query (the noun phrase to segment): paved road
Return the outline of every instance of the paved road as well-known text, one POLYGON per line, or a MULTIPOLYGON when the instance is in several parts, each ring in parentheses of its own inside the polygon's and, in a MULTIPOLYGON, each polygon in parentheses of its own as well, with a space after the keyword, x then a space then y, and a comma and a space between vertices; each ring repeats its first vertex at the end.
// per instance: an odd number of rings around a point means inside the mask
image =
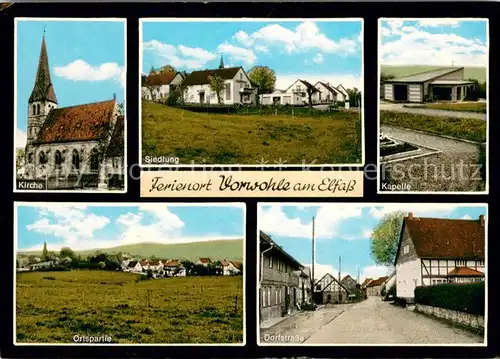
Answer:
POLYGON ((467 153, 478 153, 478 145, 476 144, 435 136, 431 134, 425 134, 408 129, 404 129, 386 125, 380 125, 380 131, 389 136, 397 139, 440 150, 444 152, 467 153))
POLYGON ((413 108, 403 107, 403 104, 395 103, 380 103, 380 109, 381 111, 385 110, 397 112, 409 113, 426 115, 431 116, 453 117, 460 118, 466 118, 486 120, 486 114, 482 113, 469 112, 461 111, 456 111, 440 110, 421 108, 413 108))
POLYGON ((450 325, 429 317, 413 312, 409 309, 396 306, 388 302, 384 302, 378 297, 369 297, 368 299, 349 308, 328 323, 319 330, 315 331, 304 343, 309 344, 320 344, 324 343, 339 344, 463 344, 483 343, 483 338, 465 330, 455 328, 450 325))

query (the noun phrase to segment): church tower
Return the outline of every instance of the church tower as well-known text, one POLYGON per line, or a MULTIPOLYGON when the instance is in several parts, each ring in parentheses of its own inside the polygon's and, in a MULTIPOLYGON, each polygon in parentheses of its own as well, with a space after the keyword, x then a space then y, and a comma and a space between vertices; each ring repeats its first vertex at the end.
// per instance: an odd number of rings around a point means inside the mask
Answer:
MULTIPOLYGON (((37 136, 51 109, 57 107, 57 100, 51 80, 49 66, 48 57, 45 40, 45 33, 43 34, 42 41, 36 76, 34 86, 28 101, 28 117, 27 140, 27 147, 33 143, 37 136)), ((26 152, 28 155, 28 147, 26 152)))
POLYGON ((219 69, 224 69, 224 64, 223 57, 221 54, 219 69))

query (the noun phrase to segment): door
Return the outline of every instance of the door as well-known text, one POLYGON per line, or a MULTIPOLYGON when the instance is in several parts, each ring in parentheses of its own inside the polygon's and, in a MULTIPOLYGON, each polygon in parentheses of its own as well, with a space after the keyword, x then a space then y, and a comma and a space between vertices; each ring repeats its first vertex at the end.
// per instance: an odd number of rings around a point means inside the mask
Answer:
POLYGON ((205 101, 205 94, 204 92, 200 92, 199 95, 200 104, 203 104, 205 101))
POLYGON ((404 102, 408 101, 408 85, 395 85, 397 84, 393 85, 394 99, 394 101, 404 101, 404 102))
POLYGON ((287 313, 290 307, 290 296, 289 287, 285 287, 285 310, 287 313))

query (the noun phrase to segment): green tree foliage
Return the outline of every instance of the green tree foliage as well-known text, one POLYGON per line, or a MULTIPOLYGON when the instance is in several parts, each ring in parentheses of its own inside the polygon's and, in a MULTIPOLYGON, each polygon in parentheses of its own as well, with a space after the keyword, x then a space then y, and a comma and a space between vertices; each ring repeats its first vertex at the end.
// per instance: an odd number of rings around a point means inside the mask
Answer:
POLYGON ((60 251, 60 256, 61 258, 68 257, 72 259, 75 258, 75 254, 73 250, 71 248, 67 247, 62 247, 60 251))
POLYGON ((390 80, 394 79, 395 77, 394 75, 384 74, 386 73, 381 73, 380 78, 380 84, 382 84, 387 81, 390 80))
POLYGON ((20 169, 19 168, 24 164, 25 150, 22 148, 16 148, 16 168, 20 169))
POLYGON ((376 263, 381 265, 392 266, 394 263, 398 246, 400 233, 403 220, 405 213, 401 212, 392 212, 392 213, 385 215, 375 228, 371 236, 371 254, 376 263))
POLYGON ((258 89, 257 93, 258 95, 262 94, 271 93, 275 90, 276 76, 275 71, 266 66, 255 66, 247 73, 251 81, 258 89))
POLYGON ((172 72, 176 73, 177 71, 174 66, 169 65, 165 65, 158 69, 158 71, 159 73, 172 72))
POLYGON ((486 91, 487 85, 486 87, 486 82, 481 83, 476 79, 470 78, 467 80, 474 82, 474 85, 469 89, 467 93, 466 100, 472 101, 476 101, 480 98, 482 98, 486 99, 486 91))
POLYGON ((346 90, 349 96, 349 102, 352 107, 360 107, 361 103, 361 93, 358 89, 354 87, 354 88, 346 90))
POLYGON ((221 104, 221 94, 224 89, 225 84, 224 83, 224 79, 217 75, 213 75, 209 78, 211 90, 216 93, 217 97, 218 103, 221 104))
POLYGON ((429 286, 420 286, 415 289, 415 303, 464 312, 484 316, 485 310, 485 282, 477 282, 479 283, 461 284, 448 283, 429 286))

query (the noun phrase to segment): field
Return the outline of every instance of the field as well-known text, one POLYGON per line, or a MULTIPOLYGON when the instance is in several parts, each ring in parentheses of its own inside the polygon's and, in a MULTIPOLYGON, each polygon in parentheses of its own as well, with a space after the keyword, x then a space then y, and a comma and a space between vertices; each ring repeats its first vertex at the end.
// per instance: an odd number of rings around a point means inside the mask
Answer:
POLYGON ((380 123, 383 124, 406 128, 424 131, 441 135, 445 135, 478 142, 486 142, 486 121, 478 119, 469 119, 446 117, 436 117, 417 114, 403 113, 387 111, 380 111, 380 123))
POLYGON ((69 272, 30 272, 17 274, 16 305, 16 330, 17 342, 26 343, 71 343, 74 334, 94 336, 110 335, 115 343, 243 343, 243 280, 241 276, 193 277, 184 277, 137 281, 139 274, 103 271, 71 271, 69 272))
POLYGON ((485 102, 461 102, 457 103, 433 103, 416 106, 411 107, 418 108, 425 108, 441 110, 454 111, 475 112, 482 113, 486 113, 487 107, 485 102))
MULTIPOLYGON (((441 67, 438 66, 425 66, 421 65, 399 66, 395 66, 381 65, 381 73, 388 75, 392 75, 398 77, 406 76, 422 72, 430 71, 441 67)), ((485 82, 487 77, 486 74, 486 68, 482 67, 464 67, 464 78, 467 79, 471 78, 476 79, 480 82, 485 82)))
POLYGON ((180 164, 245 164, 249 165, 268 164, 344 164, 361 162, 361 120, 359 114, 340 111, 311 116, 271 115, 259 115, 202 113, 170 108, 159 104, 143 101, 142 128, 142 156, 169 156, 180 157, 180 164))
MULTIPOLYGON (((243 260, 242 254, 243 252, 243 240, 217 240, 215 246, 213 241, 198 242, 175 244, 147 243, 124 245, 112 248, 100 249, 108 254, 115 254, 120 252, 131 254, 135 256, 150 258, 154 256, 157 258, 173 258, 186 259, 192 261, 196 261, 200 256, 214 258, 214 259, 243 260)), ((77 251, 76 254, 87 256, 93 254, 97 249, 83 251, 77 251)), ((37 252, 20 252, 26 254, 41 255, 41 251, 37 252)))

